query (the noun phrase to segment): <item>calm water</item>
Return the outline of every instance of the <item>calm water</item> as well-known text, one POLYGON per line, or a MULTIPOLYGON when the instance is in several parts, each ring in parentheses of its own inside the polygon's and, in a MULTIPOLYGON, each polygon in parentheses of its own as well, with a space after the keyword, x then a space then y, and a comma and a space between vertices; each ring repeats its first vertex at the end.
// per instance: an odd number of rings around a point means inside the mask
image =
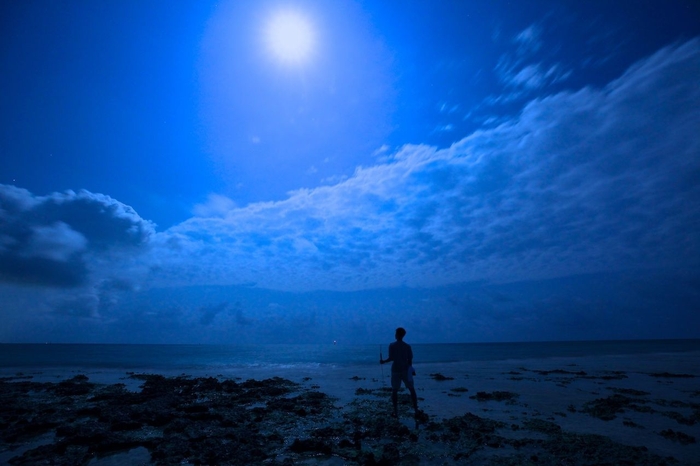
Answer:
MULTIPOLYGON (((136 370, 152 369, 159 370, 183 370, 222 369, 242 367, 323 366, 373 365, 377 363, 380 349, 379 345, 348 346, 344 345, 259 345, 255 346, 213 345, 122 345, 100 344, 0 344, 0 368, 17 370, 43 368, 115 369, 136 370)), ((646 340, 634 341, 558 342, 514 343, 428 344, 413 344, 415 363, 429 363, 471 361, 493 361, 515 359, 666 353, 700 352, 700 340, 646 340)), ((385 358, 387 354, 386 345, 381 346, 385 358)))

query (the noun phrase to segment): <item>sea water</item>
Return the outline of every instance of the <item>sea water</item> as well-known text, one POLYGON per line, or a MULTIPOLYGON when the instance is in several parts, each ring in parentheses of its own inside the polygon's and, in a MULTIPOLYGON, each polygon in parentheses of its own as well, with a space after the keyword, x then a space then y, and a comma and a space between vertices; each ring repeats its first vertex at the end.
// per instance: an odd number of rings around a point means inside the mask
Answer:
MULTIPOLYGON (((338 344, 296 345, 145 345, 123 344, 0 344, 0 369, 4 372, 50 369, 76 370, 175 371, 183 372, 224 371, 249 368, 284 368, 289 369, 330 368, 377 365, 381 351, 384 357, 388 356, 387 345, 348 345, 338 344)), ((475 361, 495 361, 597 356, 700 352, 700 340, 571 341, 567 342, 487 343, 430 344, 413 344, 414 362, 421 364, 475 361)))

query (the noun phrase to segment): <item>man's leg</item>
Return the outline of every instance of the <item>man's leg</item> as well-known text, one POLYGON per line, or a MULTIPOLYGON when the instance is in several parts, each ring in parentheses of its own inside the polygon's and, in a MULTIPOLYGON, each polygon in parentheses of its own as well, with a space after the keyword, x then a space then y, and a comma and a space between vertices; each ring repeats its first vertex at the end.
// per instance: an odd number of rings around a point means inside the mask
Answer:
POLYGON ((417 413, 418 409, 417 404, 417 395, 413 383, 406 384, 406 385, 410 393, 414 409, 417 413))
POLYGON ((393 408, 393 413, 394 417, 398 417, 398 389, 400 388, 401 380, 401 374, 392 372, 391 377, 392 394, 391 396, 393 408))
POLYGON ((414 387, 410 387, 409 389, 411 396, 411 397, 413 404, 414 409, 418 410, 417 403, 417 395, 415 390, 414 387))

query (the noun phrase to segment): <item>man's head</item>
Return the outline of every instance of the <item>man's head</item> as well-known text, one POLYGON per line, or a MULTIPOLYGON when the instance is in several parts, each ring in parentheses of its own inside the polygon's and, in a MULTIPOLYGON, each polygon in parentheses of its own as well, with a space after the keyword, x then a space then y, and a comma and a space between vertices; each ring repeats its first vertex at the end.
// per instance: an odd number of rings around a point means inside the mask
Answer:
POLYGON ((398 329, 397 327, 395 334, 395 338, 400 341, 402 341, 403 337, 406 335, 406 331, 404 328, 400 327, 398 329))

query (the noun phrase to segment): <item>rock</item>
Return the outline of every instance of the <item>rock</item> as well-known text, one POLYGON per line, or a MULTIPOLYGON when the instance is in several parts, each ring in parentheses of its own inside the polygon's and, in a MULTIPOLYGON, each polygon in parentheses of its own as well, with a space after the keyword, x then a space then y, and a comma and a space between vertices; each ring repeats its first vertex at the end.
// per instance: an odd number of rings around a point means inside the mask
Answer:
POLYGON ((297 453, 301 453, 316 452, 325 454, 330 455, 333 450, 329 443, 323 440, 312 438, 304 439, 300 439, 296 438, 290 447, 290 450, 297 453))
POLYGON ((693 444, 696 443, 695 437, 689 435, 682 432, 671 430, 673 429, 668 429, 660 432, 659 435, 670 440, 677 442, 683 445, 693 444))
POLYGON ((504 391, 495 391, 490 393, 486 392, 477 392, 477 394, 473 396, 470 396, 470 399, 474 399, 480 402, 489 401, 511 401, 519 397, 519 395, 515 393, 504 391))
POLYGON ((524 428, 535 431, 551 435, 558 434, 562 431, 560 426, 551 422, 538 419, 526 419, 523 424, 524 428))
POLYGON ((617 414, 624 413, 626 409, 631 409, 640 412, 655 412, 652 408, 639 405, 647 403, 647 400, 635 398, 631 398, 625 395, 615 394, 605 398, 599 398, 593 401, 585 403, 581 411, 598 418, 607 421, 615 419, 617 414))
POLYGON ((434 373, 430 374, 430 377, 437 381, 441 381, 454 380, 454 378, 452 377, 445 376, 440 373, 434 373))
POLYGON ((680 374, 665 372, 660 372, 658 373, 649 373, 650 376, 658 378, 693 378, 697 377, 695 375, 687 374, 682 373, 680 374))

